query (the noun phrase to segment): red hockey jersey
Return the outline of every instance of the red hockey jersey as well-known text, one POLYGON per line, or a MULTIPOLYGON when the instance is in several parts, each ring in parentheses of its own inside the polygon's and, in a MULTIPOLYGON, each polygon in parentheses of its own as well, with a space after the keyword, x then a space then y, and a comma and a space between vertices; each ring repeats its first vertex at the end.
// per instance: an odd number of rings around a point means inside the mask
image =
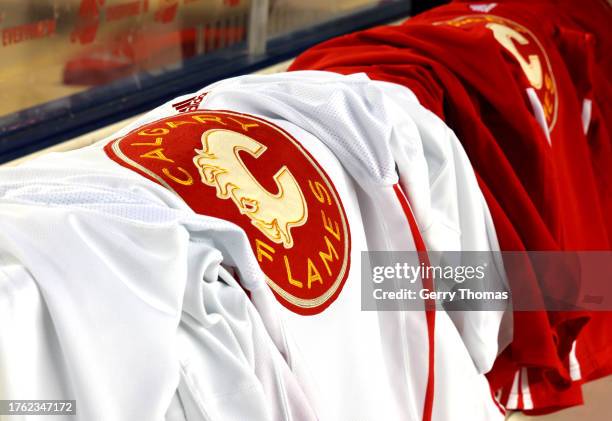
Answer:
MULTIPOLYGON (((555 37, 559 28, 554 23, 542 24, 540 15, 525 11, 524 4, 453 4, 438 8, 410 20, 400 27, 381 27, 328 41, 302 54, 293 65, 293 69, 323 69, 345 73, 366 72, 370 77, 402 84, 412 89, 423 104, 443 118, 461 139, 480 178, 481 186, 493 214, 502 250, 545 250, 608 249, 609 244, 604 222, 605 203, 591 160, 594 154, 588 147, 580 120, 582 105, 572 82, 573 72, 567 67, 555 37)), ((491 376, 494 386, 508 385, 507 396, 514 383, 527 382, 527 375, 517 379, 521 367, 539 367, 552 374, 553 382, 567 385, 572 376, 568 369, 573 342, 586 318, 585 314, 515 312, 515 337, 512 345, 500 359, 491 376)), ((574 396, 568 404, 578 403, 580 399, 574 396)))
MULTIPOLYGON (((571 132, 573 138, 586 145, 591 162, 596 190, 604 216, 612 214, 612 149, 609 125, 612 114, 608 99, 612 93, 612 85, 606 77, 612 68, 607 48, 611 47, 608 31, 609 20, 612 16, 612 7, 604 1, 594 0, 579 3, 568 0, 539 0, 535 1, 507 0, 494 5, 489 12, 509 18, 539 33, 538 37, 546 44, 546 51, 558 51, 560 60, 556 61, 554 74, 562 76, 564 66, 569 78, 558 77, 560 105, 573 108, 573 112, 559 117, 560 127, 551 131, 551 136, 565 136, 571 132), (586 139, 576 136, 576 129, 580 124, 586 139), (542 16, 547 16, 546 24, 542 25, 542 16)), ((612 316, 611 312, 595 312, 590 315, 590 320, 573 346, 566 361, 573 383, 569 386, 557 383, 538 368, 516 370, 512 385, 506 392, 506 399, 501 399, 510 407, 537 413, 547 412, 580 403, 581 399, 580 385, 584 381, 592 380, 612 373, 612 337, 609 332, 612 316)), ((483 4, 460 0, 455 3, 465 3, 473 10, 483 9, 483 4)), ((608 218, 603 218, 608 237, 612 239, 612 221, 608 218)), ((595 243, 585 245, 590 249, 595 249, 602 245, 595 243)), ((568 162, 573 165, 570 154, 568 162)))

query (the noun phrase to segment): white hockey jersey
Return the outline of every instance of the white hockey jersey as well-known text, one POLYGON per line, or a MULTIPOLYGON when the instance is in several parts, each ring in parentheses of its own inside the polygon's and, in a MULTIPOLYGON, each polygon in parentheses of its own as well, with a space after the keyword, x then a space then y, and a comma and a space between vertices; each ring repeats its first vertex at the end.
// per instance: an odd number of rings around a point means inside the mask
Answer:
MULTIPOLYGON (((76 399, 80 419, 297 420, 399 420, 502 419, 482 374, 495 356, 499 314, 477 312, 453 317, 422 304, 423 311, 370 312, 361 310, 361 251, 376 250, 457 249, 496 249, 494 232, 467 160, 444 124, 421 109, 409 90, 358 75, 348 77, 322 72, 297 72, 267 76, 247 76, 223 81, 159 107, 112 137, 86 149, 43 157, 17 168, 0 170, 0 369, 0 393, 8 399, 76 399), (423 231, 425 243, 421 240, 411 206, 423 231)), ((431 279, 423 279, 423 287, 433 288, 431 279)))

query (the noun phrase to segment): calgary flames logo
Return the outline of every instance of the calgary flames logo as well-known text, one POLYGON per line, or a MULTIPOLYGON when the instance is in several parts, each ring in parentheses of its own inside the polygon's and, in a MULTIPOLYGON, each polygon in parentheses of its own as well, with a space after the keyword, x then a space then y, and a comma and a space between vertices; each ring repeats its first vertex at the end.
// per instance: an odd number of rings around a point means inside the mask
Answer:
POLYGON ((556 122, 558 109, 558 99, 555 80, 549 58, 541 43, 533 33, 523 26, 509 19, 494 15, 485 14, 458 17, 447 21, 437 22, 436 25, 447 25, 467 29, 485 27, 493 37, 516 61, 525 77, 539 98, 548 127, 552 131, 556 122))
POLYGON ((160 184, 180 196, 195 212, 234 222, 245 231, 259 265, 267 277, 268 284, 281 304, 299 314, 308 315, 320 313, 338 297, 347 278, 350 259, 350 235, 344 211, 335 188, 324 171, 302 145, 288 133, 267 121, 253 116, 225 111, 207 111, 182 113, 147 124, 108 144, 104 150, 114 161, 160 184))
POLYGON ((287 248, 291 248, 294 242, 290 232, 292 227, 304 225, 307 219, 307 205, 299 185, 285 165, 273 176, 279 193, 272 194, 260 185, 241 160, 239 153, 244 151, 257 158, 268 148, 246 135, 222 129, 206 131, 202 136, 202 150, 195 150, 199 154, 192 160, 200 172, 202 183, 216 188, 216 195, 221 199, 231 199, 241 212, 250 218, 252 224, 256 227, 270 240, 287 248))

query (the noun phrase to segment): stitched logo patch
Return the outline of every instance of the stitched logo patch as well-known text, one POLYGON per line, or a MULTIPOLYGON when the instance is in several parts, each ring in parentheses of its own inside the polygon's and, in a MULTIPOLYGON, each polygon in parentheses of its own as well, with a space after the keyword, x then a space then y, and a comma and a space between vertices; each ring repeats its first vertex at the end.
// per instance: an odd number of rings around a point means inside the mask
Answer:
POLYGON ((171 190, 183 199, 195 212, 231 221, 245 230, 254 253, 274 294, 283 305, 296 313, 307 315, 320 313, 336 299, 346 281, 350 260, 350 235, 345 213, 335 188, 322 168, 297 140, 284 130, 258 117, 226 111, 198 111, 172 116, 147 124, 108 144, 104 149, 110 158, 171 190))
POLYGON ((549 130, 553 130, 556 122, 558 110, 558 97, 554 75, 547 53, 539 40, 532 32, 523 26, 509 19, 494 15, 469 15, 455 18, 451 20, 435 23, 438 25, 443 24, 467 29, 474 28, 486 28, 494 38, 516 61, 529 84, 535 91, 542 105, 545 120, 549 130))

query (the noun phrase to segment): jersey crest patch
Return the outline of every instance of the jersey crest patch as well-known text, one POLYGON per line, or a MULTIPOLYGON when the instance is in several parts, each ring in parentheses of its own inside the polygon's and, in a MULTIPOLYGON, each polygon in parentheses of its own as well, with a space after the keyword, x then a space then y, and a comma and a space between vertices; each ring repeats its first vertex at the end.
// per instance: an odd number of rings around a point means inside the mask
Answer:
POLYGON ((320 313, 337 298, 347 278, 350 261, 350 235, 345 212, 336 190, 326 173, 302 145, 286 131, 258 117, 233 112, 215 111, 189 112, 164 118, 142 126, 105 146, 105 151, 111 159, 165 187, 179 196, 197 213, 231 221, 245 230, 254 253, 271 289, 280 303, 292 311, 305 316, 320 313))
POLYGON ((535 91, 541 103, 548 128, 551 132, 556 124, 558 109, 558 96, 555 79, 547 53, 538 38, 529 30, 523 26, 509 19, 494 15, 487 14, 483 15, 471 15, 459 17, 447 21, 437 22, 436 25, 448 25, 468 29, 478 27, 483 27, 489 30, 494 39, 511 55, 520 67, 522 72, 529 84, 535 91))

